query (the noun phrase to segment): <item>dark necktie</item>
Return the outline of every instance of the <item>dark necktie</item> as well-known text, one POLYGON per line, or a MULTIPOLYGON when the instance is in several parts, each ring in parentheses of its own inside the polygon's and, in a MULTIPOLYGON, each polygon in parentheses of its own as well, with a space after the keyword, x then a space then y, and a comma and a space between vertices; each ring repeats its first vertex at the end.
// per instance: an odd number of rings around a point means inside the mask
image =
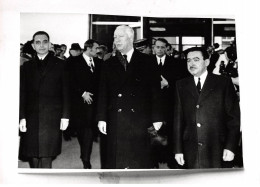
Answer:
POLYGON ((200 78, 198 78, 198 82, 196 87, 197 87, 198 92, 200 95, 201 89, 201 85, 200 78))
POLYGON ((91 70, 93 73, 95 69, 92 58, 89 59, 90 63, 91 70))
POLYGON ((160 57, 159 69, 161 75, 162 73, 162 67, 163 69, 162 59, 160 57))
POLYGON ((127 55, 123 55, 124 58, 123 63, 125 70, 126 71, 128 61, 127 60, 127 55))

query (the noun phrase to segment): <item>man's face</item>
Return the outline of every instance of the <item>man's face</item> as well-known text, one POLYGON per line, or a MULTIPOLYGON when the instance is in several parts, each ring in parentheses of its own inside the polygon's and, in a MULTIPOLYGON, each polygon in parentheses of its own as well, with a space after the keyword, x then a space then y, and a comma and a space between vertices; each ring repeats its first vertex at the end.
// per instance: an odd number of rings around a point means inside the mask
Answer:
POLYGON ((154 46, 154 50, 155 54, 159 57, 163 57, 166 53, 166 44, 165 43, 160 41, 156 41, 154 46))
POLYGON ((45 35, 36 35, 34 38, 34 40, 32 44, 33 49, 38 53, 36 54, 43 55, 44 55, 48 53, 50 46, 50 44, 47 36, 45 35))
POLYGON ((75 57, 80 55, 81 54, 81 50, 70 50, 70 54, 75 57))
POLYGON ((97 50, 97 54, 98 58, 103 59, 103 58, 105 54, 104 55, 104 50, 102 48, 98 48, 97 50))
POLYGON ((61 53, 64 54, 65 54, 65 53, 67 49, 67 47, 65 46, 61 46, 61 53))
POLYGON ((90 53, 91 57, 97 57, 97 50, 99 46, 97 43, 93 43, 93 47, 90 49, 90 53))
POLYGON ((120 29, 116 29, 114 33, 114 42, 117 50, 121 52, 122 53, 127 53, 132 47, 133 42, 131 38, 127 35, 126 31, 122 28, 118 28, 120 29))
POLYGON ((201 52, 199 51, 192 51, 194 52, 189 52, 187 55, 187 62, 188 70, 193 76, 200 77, 202 73, 206 71, 207 67, 209 64, 209 59, 206 59, 204 60, 201 52))

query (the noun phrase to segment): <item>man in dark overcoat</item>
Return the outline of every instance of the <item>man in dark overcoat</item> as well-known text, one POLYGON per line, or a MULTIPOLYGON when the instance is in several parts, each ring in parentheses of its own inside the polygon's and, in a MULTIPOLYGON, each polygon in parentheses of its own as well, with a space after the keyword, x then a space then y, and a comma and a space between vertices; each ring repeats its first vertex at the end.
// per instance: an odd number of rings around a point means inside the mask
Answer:
POLYGON ((161 79, 161 87, 160 91, 161 97, 161 109, 162 109, 164 125, 160 133, 163 135, 167 135, 168 139, 168 145, 164 146, 158 145, 154 146, 154 153, 153 155, 155 159, 155 166, 158 167, 158 162, 167 162, 168 168, 176 168, 177 164, 174 158, 172 151, 172 136, 173 128, 172 130, 173 125, 174 95, 175 85, 176 81, 186 75, 180 74, 183 72, 180 65, 179 66, 179 62, 172 57, 166 54, 168 42, 165 38, 158 38, 154 43, 154 50, 155 54, 152 58, 157 65, 158 69, 161 79))
POLYGON ((33 34, 33 41, 32 45, 37 54, 33 59, 25 63, 24 64, 21 70, 20 87, 20 121, 19 128, 21 132, 20 147, 20 156, 29 159, 30 167, 35 168, 52 168, 52 159, 61 153, 61 145, 62 141, 61 130, 65 130, 67 128, 69 121, 69 83, 68 74, 64 62, 50 54, 49 51, 50 43, 48 34, 42 30, 33 34))
POLYGON ((77 136, 80 146, 81 154, 81 158, 83 165, 85 169, 91 169, 90 157, 91 155, 93 140, 93 132, 97 127, 97 121, 95 121, 95 113, 96 107, 97 91, 100 74, 100 67, 103 61, 97 58, 97 49, 99 46, 98 42, 92 39, 90 39, 84 43, 84 53, 74 59, 73 65, 71 65, 71 78, 72 102, 71 121, 76 128, 77 136))
POLYGON ((137 51, 133 47, 134 33, 133 29, 128 26, 118 26, 114 33, 114 42, 118 51, 116 56, 112 57, 102 66, 99 91, 98 96, 98 111, 97 116, 99 129, 103 134, 107 134, 106 168, 113 169, 143 169, 152 167, 151 156, 151 146, 147 128, 153 125, 156 130, 159 130, 162 124, 161 110, 159 108, 160 99, 159 95, 160 83, 160 77, 156 70, 156 64, 151 62, 148 56, 137 51))
POLYGON ((193 76, 177 81, 176 86, 174 122, 174 134, 173 138, 175 158, 178 163, 179 164, 187 168, 219 168, 226 167, 234 158, 236 152, 235 151, 238 145, 238 141, 240 132, 240 113, 239 104, 231 79, 223 76, 215 75, 207 72, 207 67, 209 64, 209 57, 207 51, 203 48, 195 47, 187 50, 187 62, 188 70, 193 76))

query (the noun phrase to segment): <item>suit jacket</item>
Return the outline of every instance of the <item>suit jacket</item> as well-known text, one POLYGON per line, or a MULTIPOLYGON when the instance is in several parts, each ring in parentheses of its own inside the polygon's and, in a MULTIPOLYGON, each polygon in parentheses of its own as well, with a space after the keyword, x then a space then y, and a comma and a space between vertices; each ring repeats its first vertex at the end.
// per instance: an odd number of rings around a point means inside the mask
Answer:
POLYGON ((26 118, 27 132, 21 133, 20 155, 27 157, 46 157, 57 156, 61 151, 61 137, 60 122, 61 118, 69 118, 70 111, 69 110, 69 77, 64 62, 50 54, 48 54, 45 59, 42 70, 37 56, 31 60, 24 63, 25 64, 21 67, 20 82, 20 119, 26 118))
POLYGON ((223 163, 222 161, 223 149, 227 149, 235 153, 238 141, 240 130, 240 112, 239 105, 232 82, 229 78, 209 73, 206 79, 200 95, 198 94, 193 76, 187 78, 176 82, 176 100, 174 118, 174 142, 174 153, 183 153, 186 167, 191 168, 221 168, 223 163))
POLYGON ((176 81, 179 80, 181 75, 179 75, 180 69, 179 63, 178 62, 173 59, 175 58, 166 55, 163 67, 160 69, 158 64, 156 56, 154 55, 152 58, 155 64, 157 64, 159 73, 161 75, 168 81, 169 87, 165 87, 162 89, 160 89, 160 93, 162 100, 161 107, 162 113, 163 111, 164 121, 168 122, 173 120, 174 100, 174 93, 176 81))
POLYGON ((94 114, 96 106, 97 90, 99 82, 100 72, 100 67, 102 62, 103 61, 95 57, 93 60, 95 67, 93 73, 84 58, 82 54, 78 57, 74 58, 73 62, 70 62, 71 70, 71 81, 72 103, 72 123, 76 125, 78 127, 90 127, 94 126, 95 114, 94 114), (84 103, 82 96, 85 91, 93 94, 92 98, 93 102, 90 106, 86 103, 84 103))
POLYGON ((112 57, 105 62, 102 68, 98 99, 97 121, 107 121, 107 164, 106 168, 118 169, 127 168, 151 168, 151 154, 150 139, 148 135, 147 128, 151 126, 153 122, 162 121, 161 111, 158 108, 160 101, 159 93, 160 85, 160 78, 158 73, 157 73, 155 64, 151 62, 150 57, 135 50, 125 72, 125 70, 119 59, 122 59, 122 55, 118 53, 116 56, 112 57))

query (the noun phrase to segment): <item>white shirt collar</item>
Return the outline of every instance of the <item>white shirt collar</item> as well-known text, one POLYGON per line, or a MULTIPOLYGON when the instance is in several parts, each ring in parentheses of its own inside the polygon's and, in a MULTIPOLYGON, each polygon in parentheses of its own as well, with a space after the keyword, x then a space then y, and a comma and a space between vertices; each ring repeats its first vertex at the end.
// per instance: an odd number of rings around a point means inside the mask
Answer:
POLYGON ((202 89, 205 81, 208 74, 208 71, 207 70, 199 77, 194 76, 194 79, 196 86, 198 82, 198 78, 200 78, 201 85, 201 89, 202 89))
POLYGON ((160 62, 160 58, 162 62, 162 64, 163 66, 165 61, 166 55, 162 56, 164 57, 159 57, 156 55, 158 66, 160 62))
POLYGON ((44 60, 45 58, 48 54, 48 53, 40 57, 37 53, 37 55, 40 60, 44 60))
POLYGON ((134 48, 133 48, 125 54, 121 54, 123 55, 127 55, 127 59, 128 63, 129 63, 132 57, 134 50, 134 48))

